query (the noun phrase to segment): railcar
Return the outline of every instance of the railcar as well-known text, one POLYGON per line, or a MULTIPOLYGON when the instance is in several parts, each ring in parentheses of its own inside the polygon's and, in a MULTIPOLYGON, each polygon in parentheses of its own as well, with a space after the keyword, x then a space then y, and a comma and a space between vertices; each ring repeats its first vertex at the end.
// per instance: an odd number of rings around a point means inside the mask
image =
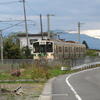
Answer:
POLYGON ((49 60, 50 58, 50 60, 59 59, 70 59, 68 58, 72 59, 82 57, 85 55, 86 48, 85 45, 77 43, 70 43, 65 41, 59 40, 37 40, 39 41, 35 41, 33 44, 33 51, 34 59, 37 60, 41 58, 41 57, 45 57, 44 58, 49 60))

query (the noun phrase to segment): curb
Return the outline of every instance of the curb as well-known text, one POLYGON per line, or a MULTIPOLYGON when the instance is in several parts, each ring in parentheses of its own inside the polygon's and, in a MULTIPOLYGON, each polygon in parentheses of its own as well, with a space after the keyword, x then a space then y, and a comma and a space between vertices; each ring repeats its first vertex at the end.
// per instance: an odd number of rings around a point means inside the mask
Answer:
POLYGON ((38 100, 52 100, 52 82, 53 82, 55 78, 50 79, 47 83, 46 83, 43 91, 38 100))
POLYGON ((21 83, 26 82, 39 82, 31 79, 21 79, 19 80, 0 80, 0 83, 5 83, 18 82, 23 82, 21 83))

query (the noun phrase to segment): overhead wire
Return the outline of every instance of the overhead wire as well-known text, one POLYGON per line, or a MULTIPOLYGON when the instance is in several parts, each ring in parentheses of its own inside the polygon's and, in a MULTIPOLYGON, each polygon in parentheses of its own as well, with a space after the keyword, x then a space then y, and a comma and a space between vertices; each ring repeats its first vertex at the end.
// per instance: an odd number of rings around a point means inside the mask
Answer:
POLYGON ((14 24, 5 28, 1 29, 3 31, 11 28, 19 25, 24 22, 20 22, 15 24, 14 24))
POLYGON ((28 7, 31 11, 35 12, 36 16, 39 16, 40 14, 36 12, 38 11, 36 11, 32 8, 28 2, 26 2, 27 9, 28 7))
POLYGON ((8 2, 0 2, 0 5, 4 5, 17 3, 21 1, 10 1, 8 2))

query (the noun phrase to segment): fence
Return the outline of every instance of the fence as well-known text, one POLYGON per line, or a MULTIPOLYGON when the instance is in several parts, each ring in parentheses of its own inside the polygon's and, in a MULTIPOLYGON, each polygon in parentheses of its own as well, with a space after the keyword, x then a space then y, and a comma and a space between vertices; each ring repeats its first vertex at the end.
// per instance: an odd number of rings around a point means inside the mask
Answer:
MULTIPOLYGON (((73 59, 63 60, 63 59, 59 61, 60 60, 49 61, 45 64, 49 64, 51 66, 58 65, 56 64, 60 65, 64 65, 62 66, 68 65, 72 67, 77 66, 84 64, 92 63, 95 62, 99 62, 100 61, 100 57, 83 57, 85 58, 77 59, 73 59)), ((0 72, 4 71, 8 71, 12 69, 13 68, 17 69, 20 65, 21 64, 26 64, 24 63, 30 64, 34 64, 34 63, 33 59, 4 59, 4 63, 3 65, 0 59, 0 72)), ((43 63, 43 65, 45 61, 41 61, 43 62, 37 62, 39 63, 43 63)))
POLYGON ((4 59, 3 61, 3 65, 1 59, 0 61, 0 72, 9 71, 11 71, 13 69, 18 69, 21 64, 25 64, 25 63, 29 64, 33 64, 34 60, 33 62, 33 59, 4 59))
MULTIPOLYGON (((3 62, 5 64, 16 64, 29 63, 33 63, 33 59, 4 59, 3 62)), ((1 59, 0 61, 0 65, 2 63, 1 59)))
POLYGON ((99 62, 100 61, 100 57, 83 57, 85 58, 77 59, 72 60, 72 64, 71 62, 72 66, 76 66, 84 64, 86 64, 95 62, 99 62))

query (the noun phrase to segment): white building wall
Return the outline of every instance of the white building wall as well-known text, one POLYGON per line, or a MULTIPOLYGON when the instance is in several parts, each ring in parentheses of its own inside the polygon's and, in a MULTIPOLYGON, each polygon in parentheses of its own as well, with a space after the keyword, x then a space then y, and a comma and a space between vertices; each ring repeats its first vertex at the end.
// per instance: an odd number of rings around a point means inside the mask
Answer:
MULTIPOLYGON (((26 37, 19 37, 20 43, 20 47, 21 49, 26 46, 27 46, 27 41, 26 37)), ((32 50, 33 50, 33 46, 30 42, 31 39, 34 39, 41 40, 41 36, 35 36, 33 37, 28 37, 29 48, 32 50)), ((43 39, 47 39, 47 36, 44 36, 43 39)), ((31 53, 33 53, 32 51, 31 53)))

